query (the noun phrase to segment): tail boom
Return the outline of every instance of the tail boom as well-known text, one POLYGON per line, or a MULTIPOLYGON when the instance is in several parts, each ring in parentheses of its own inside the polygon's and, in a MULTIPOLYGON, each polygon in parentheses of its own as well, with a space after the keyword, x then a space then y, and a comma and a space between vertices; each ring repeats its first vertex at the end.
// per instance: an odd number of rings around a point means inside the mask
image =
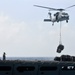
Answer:
POLYGON ((44 19, 44 22, 51 22, 51 20, 49 19, 44 19))

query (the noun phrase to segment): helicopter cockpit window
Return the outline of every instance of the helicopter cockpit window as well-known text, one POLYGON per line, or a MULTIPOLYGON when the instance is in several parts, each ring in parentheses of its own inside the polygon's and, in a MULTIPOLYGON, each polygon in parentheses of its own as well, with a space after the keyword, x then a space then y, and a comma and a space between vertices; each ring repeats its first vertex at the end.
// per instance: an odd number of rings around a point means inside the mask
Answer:
POLYGON ((53 15, 56 16, 60 13, 58 12, 53 15))

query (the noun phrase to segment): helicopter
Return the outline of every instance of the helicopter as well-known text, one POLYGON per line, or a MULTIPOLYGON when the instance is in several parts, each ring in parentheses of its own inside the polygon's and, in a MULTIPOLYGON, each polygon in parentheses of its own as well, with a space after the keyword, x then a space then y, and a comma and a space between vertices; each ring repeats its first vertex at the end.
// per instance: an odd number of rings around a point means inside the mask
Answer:
POLYGON ((48 19, 44 19, 45 22, 52 22, 52 24, 53 26, 55 21, 56 22, 66 21, 67 24, 69 19, 69 14, 64 12, 62 12, 69 8, 74 7, 75 5, 70 6, 64 9, 59 9, 47 7, 43 6, 35 5, 34 6, 43 8, 48 9, 49 9, 49 14, 48 12, 50 18, 48 19), (52 13, 50 11, 53 11, 51 10, 56 11, 58 11, 54 14, 54 18, 52 18, 52 13))

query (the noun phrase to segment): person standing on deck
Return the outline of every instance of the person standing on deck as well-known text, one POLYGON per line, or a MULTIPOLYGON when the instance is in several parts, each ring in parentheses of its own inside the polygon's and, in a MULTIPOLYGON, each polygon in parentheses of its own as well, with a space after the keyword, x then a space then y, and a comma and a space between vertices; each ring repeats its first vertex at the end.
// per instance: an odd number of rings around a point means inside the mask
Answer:
POLYGON ((3 60, 6 60, 6 53, 4 51, 3 56, 3 60))

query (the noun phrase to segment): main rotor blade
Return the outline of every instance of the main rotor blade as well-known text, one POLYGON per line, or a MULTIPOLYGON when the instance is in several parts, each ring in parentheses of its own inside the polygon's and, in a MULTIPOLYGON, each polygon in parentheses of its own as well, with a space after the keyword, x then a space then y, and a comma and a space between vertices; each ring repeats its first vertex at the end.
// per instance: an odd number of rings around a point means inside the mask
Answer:
POLYGON ((71 5, 73 6, 70 6, 66 8, 65 9, 65 10, 69 8, 74 7, 75 5, 71 5))
POLYGON ((33 6, 44 8, 51 10, 59 11, 58 10, 58 9, 48 7, 36 5, 33 6))

